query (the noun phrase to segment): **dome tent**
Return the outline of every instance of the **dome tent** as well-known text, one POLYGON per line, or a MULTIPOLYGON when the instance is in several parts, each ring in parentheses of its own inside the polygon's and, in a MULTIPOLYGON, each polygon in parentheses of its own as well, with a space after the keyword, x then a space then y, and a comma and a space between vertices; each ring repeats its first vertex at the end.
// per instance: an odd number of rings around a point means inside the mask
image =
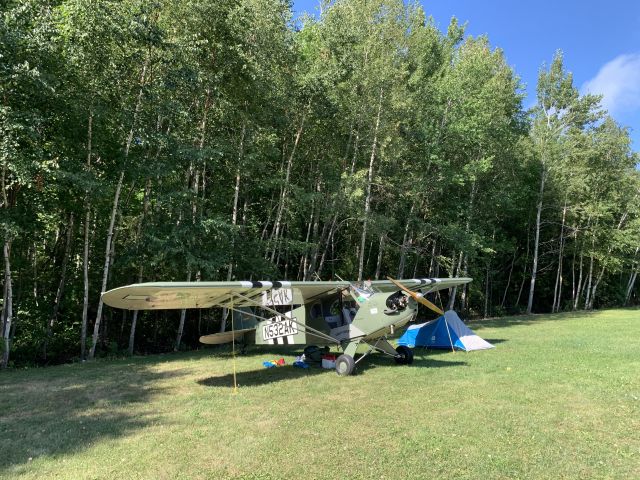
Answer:
POLYGON ((402 345, 410 347, 421 346, 432 348, 436 348, 457 349, 466 351, 479 350, 494 348, 494 346, 482 339, 463 323, 455 311, 449 310, 442 316, 432 321, 426 323, 410 326, 398 341, 398 345, 402 345))

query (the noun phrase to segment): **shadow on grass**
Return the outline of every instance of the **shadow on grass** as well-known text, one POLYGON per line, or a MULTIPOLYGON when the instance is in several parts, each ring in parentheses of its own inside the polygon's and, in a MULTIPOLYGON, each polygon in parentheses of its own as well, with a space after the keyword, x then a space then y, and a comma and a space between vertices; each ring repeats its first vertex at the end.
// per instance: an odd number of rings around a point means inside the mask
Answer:
MULTIPOLYGON (((279 367, 239 372, 236 375, 237 384, 241 387, 261 386, 277 382, 294 380, 300 378, 322 375, 337 375, 333 369, 323 369, 320 365, 313 364, 307 370, 289 365, 279 367)), ((431 358, 433 351, 429 351, 428 355, 424 354, 416 355, 412 366, 397 365, 393 359, 385 355, 376 353, 368 355, 356 365, 356 375, 366 374, 368 370, 379 368, 437 368, 463 366, 468 364, 463 361, 453 361, 431 358)), ((210 377, 199 380, 198 383, 203 386, 223 388, 232 387, 234 379, 233 372, 223 375, 210 377)), ((356 356, 357 360, 362 357, 356 356)))
POLYGON ((140 407, 132 407, 149 400, 151 396, 161 393, 164 389, 157 386, 160 380, 184 375, 181 371, 164 372, 160 373, 149 370, 145 364, 131 364, 105 365, 102 361, 91 364, 13 372, 0 376, 0 394, 3 406, 0 416, 0 429, 3 433, 0 437, 0 470, 25 464, 42 456, 56 457, 88 448, 93 444, 102 440, 124 436, 129 432, 159 421, 158 416, 152 413, 139 413, 140 407))
POLYGON ((493 338, 483 338, 484 340, 493 345, 495 345, 507 342, 509 341, 507 339, 493 338))
MULTIPOLYGON (((286 366, 239 372, 235 375, 238 386, 242 387, 266 385, 277 382, 294 380, 300 378, 320 375, 325 374, 330 374, 334 371, 329 369, 324 369, 319 366, 313 366, 307 369, 298 368, 287 364, 286 366)), ((223 375, 205 378, 198 381, 198 384, 209 387, 233 387, 234 376, 232 372, 223 375)))
MULTIPOLYGON (((468 366, 467 362, 454 360, 440 360, 432 357, 447 353, 452 353, 449 351, 423 350, 421 351, 416 349, 414 352, 414 361, 408 368, 441 368, 468 366)), ((380 367, 397 368, 407 368, 406 366, 396 364, 394 359, 384 355, 378 354, 374 354, 368 356, 358 364, 358 373, 366 373, 367 369, 380 367)))

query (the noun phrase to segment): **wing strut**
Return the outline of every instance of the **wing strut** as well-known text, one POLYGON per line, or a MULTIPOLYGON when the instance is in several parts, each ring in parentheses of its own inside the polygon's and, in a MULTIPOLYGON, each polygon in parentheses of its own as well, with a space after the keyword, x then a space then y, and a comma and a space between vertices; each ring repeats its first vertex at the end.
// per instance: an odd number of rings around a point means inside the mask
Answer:
MULTIPOLYGON (((292 318, 287 319, 297 324, 301 328, 303 332, 309 332, 318 337, 336 344, 340 344, 340 341, 333 337, 320 331, 301 323, 296 320, 292 318)), ((279 317, 282 316, 282 313, 276 310, 264 305, 260 304, 252 299, 244 295, 237 293, 233 293, 232 296, 237 296, 259 308, 261 308, 270 312, 279 317)))

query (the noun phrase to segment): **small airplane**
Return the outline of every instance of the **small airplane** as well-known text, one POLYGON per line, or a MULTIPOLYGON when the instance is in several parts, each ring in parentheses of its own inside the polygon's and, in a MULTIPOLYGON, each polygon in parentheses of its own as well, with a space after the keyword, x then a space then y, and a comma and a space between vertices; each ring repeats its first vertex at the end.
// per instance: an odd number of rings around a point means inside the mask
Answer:
POLYGON ((343 353, 336 359, 335 367, 337 374, 343 376, 352 374, 357 363, 374 350, 393 357, 398 364, 412 364, 413 351, 405 346, 393 347, 386 337, 416 318, 419 302, 442 316, 443 311, 424 297, 430 293, 468 283, 472 278, 430 278, 395 280, 387 280, 353 283, 345 281, 273 281, 193 282, 167 282, 134 284, 113 289, 104 293, 102 297, 105 304, 113 307, 131 310, 154 310, 222 307, 232 312, 232 330, 199 337, 202 344, 219 344, 237 342, 247 345, 332 345, 340 347, 343 353), (356 350, 362 343, 370 348, 355 361, 356 350))

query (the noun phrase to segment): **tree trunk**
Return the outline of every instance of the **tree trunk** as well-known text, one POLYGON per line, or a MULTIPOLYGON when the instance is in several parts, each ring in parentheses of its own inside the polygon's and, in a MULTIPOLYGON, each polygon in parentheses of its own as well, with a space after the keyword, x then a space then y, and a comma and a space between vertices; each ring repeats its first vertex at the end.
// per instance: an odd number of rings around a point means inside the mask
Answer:
MULTIPOLYGON (((181 341, 183 334, 186 315, 186 309, 181 309, 180 320, 177 334, 176 341, 174 348, 174 352, 178 352, 180 347, 181 341)), ((187 282, 190 282, 191 278, 191 271, 188 271, 187 282)))
POLYGON ((534 245, 533 259, 529 297, 527 305, 527 314, 531 314, 533 305, 534 296, 538 265, 538 255, 541 224, 541 214, 543 206, 543 199, 546 177, 546 172, 544 164, 542 170, 536 217, 536 225, 534 245))
POLYGON ((583 253, 581 250, 580 257, 579 273, 578 280, 575 295, 573 302, 573 311, 577 310, 578 305, 582 290, 583 272, 583 253))
MULTIPOLYGON (((146 182, 143 203, 143 211, 137 227, 136 238, 136 249, 137 251, 142 232, 142 227, 150 206, 151 180, 148 178, 146 182)), ((137 326, 137 322, 139 314, 139 310, 134 310, 132 316, 132 320, 129 337, 128 346, 128 355, 133 356, 135 338, 135 334, 137 326)), ((138 283, 143 282, 143 272, 144 268, 142 264, 139 266, 138 283)))
MULTIPOLYGON (((467 218, 465 224, 465 234, 468 235, 470 231, 471 220, 473 211, 475 196, 477 189, 477 182, 475 179, 472 184, 472 187, 469 199, 467 218)), ((451 291, 447 309, 451 311, 454 307, 457 293, 457 287, 453 287, 451 291)), ((461 249, 459 256, 457 268, 453 273, 452 271, 452 276, 459 275, 460 269, 461 269, 464 253, 461 249)))
POLYGON ((45 361, 47 358, 47 350, 49 341, 52 335, 52 330, 58 315, 60 304, 65 286, 68 261, 70 255, 74 224, 74 214, 71 212, 69 219, 67 230, 64 254, 61 269, 61 276, 54 302, 53 312, 48 321, 46 336, 43 347, 43 357, 45 361))
MULTIPOLYGON (((451 277, 455 277, 460 272, 464 255, 464 251, 460 251, 458 257, 458 261, 456 266, 455 262, 452 267, 451 277)), ((447 310, 452 310, 454 307, 457 294, 457 287, 453 287, 450 294, 449 301, 447 305, 447 310)))
POLYGON ((373 179, 374 162, 375 162, 378 137, 378 132, 380 123, 383 94, 383 88, 380 89, 378 109, 375 124, 368 172, 367 183, 367 192, 365 200, 363 224, 360 248, 360 252, 358 266, 358 281, 362 281, 363 275, 365 249, 369 215, 371 207, 371 194, 373 179))
POLYGON ((603 266, 600 271, 599 275, 597 276, 596 280, 593 285, 591 293, 590 298, 588 309, 592 310, 594 304, 596 292, 601 280, 602 279, 606 269, 607 268, 603 266))
POLYGON ((2 328, 4 344, 3 349, 2 368, 7 368, 9 362, 12 327, 13 315, 13 293, 11 271, 10 261, 11 241, 7 236, 5 239, 3 250, 5 268, 4 283, 4 293, 2 315, 2 328))
POLYGON ((590 259, 590 263, 588 277, 588 282, 586 288, 586 296, 584 306, 584 310, 588 309, 590 302, 590 298, 592 282, 593 274, 594 257, 591 253, 590 259))
MULTIPOLYGON (((122 168, 116 188, 110 223, 107 237, 105 259, 102 284, 94 328, 91 348, 89 354, 89 359, 94 359, 102 315, 103 304, 102 295, 106 289, 109 272, 111 252, 111 244, 113 237, 116 216, 118 209, 118 204, 122 186, 125 170, 122 168)), ((135 131, 138 116, 141 110, 148 63, 150 58, 147 56, 141 70, 138 93, 131 126, 125 143, 124 154, 125 161, 127 160, 135 131)))
MULTIPOLYGON (((467 295, 468 289, 467 290, 468 284, 464 284, 462 287, 460 306, 461 306, 461 311, 465 312, 467 311, 468 301, 467 295)), ((464 255, 462 275, 466 277, 468 270, 468 255, 464 255)))
MULTIPOLYGON (((589 301, 588 309, 591 310, 593 309, 597 288, 604 274, 606 269, 606 265, 603 260, 603 264, 595 282, 592 288, 589 301)), ((622 227, 628 215, 628 211, 625 211, 622 215, 617 225, 616 230, 620 230, 622 227)), ((607 254, 605 258, 608 258, 613 250, 613 244, 610 244, 607 250, 607 254)))
MULTIPOLYGON (((246 120, 244 120, 242 128, 238 151, 238 167, 236 171, 232 215, 232 224, 234 227, 237 225, 239 196, 241 176, 241 166, 243 162, 244 154, 244 148, 246 132, 246 120)), ((232 259, 228 267, 227 277, 227 281, 232 280, 234 258, 233 257, 235 253, 235 236, 232 241, 232 259)))
POLYGON ((409 214, 406 220, 401 248, 397 279, 402 279, 404 275, 404 271, 406 259, 407 245, 407 240, 411 218, 414 208, 414 204, 412 203, 409 214))
POLYGON ((315 204, 315 199, 312 199, 311 212, 307 226, 305 240, 305 247, 304 252, 300 259, 298 271, 298 279, 303 280, 308 267, 309 257, 309 250, 308 246, 311 238, 312 231, 314 227, 316 213, 315 204))
POLYGON ((635 284, 637 277, 638 272, 637 268, 633 270, 630 276, 627 287, 625 297, 625 305, 629 305, 631 297, 635 284))
POLYGON ((562 282, 563 278, 562 276, 564 245, 564 231, 567 207, 567 199, 565 199, 562 216, 561 231, 559 243, 558 265, 554 290, 554 295, 552 307, 552 313, 559 311, 561 296, 562 282))
POLYGON ((323 269, 324 264, 330 245, 333 253, 333 246, 335 230, 337 220, 338 216, 336 212, 333 219, 328 235, 323 252, 321 256, 319 265, 316 273, 319 277, 323 269))
MULTIPOLYGON (((234 191, 234 196, 232 214, 232 225, 236 226, 237 224, 238 203, 240 186, 240 169, 238 168, 236 175, 234 191)), ((235 237, 232 241, 232 257, 227 267, 227 275, 226 279, 228 282, 232 280, 235 248, 235 237)), ((221 318, 221 322, 219 332, 222 333, 226 330, 226 320, 228 313, 227 309, 223 307, 221 318)), ((181 311, 181 322, 183 316, 181 311)), ((243 128, 243 138, 244 136, 244 126, 243 128)))
POLYGON ((89 254, 89 232, 91 220, 91 212, 89 206, 86 211, 84 229, 83 265, 83 307, 81 333, 81 359, 86 360, 86 342, 88 322, 88 310, 89 288, 89 274, 88 270, 89 254))
MULTIPOLYGON (((83 259, 83 279, 84 283, 83 298, 83 306, 81 332, 81 359, 86 360, 86 341, 88 318, 89 284, 88 266, 89 256, 89 233, 91 217, 91 207, 88 189, 85 193, 85 211, 84 236, 83 259)), ((87 133, 87 157, 86 162, 87 172, 90 172, 92 152, 92 133, 93 111, 90 107, 88 122, 87 133)))
POLYGON ((381 266, 384 254, 384 253, 386 234, 384 233, 380 235, 379 244, 378 256, 377 261, 375 275, 375 280, 378 280, 380 278, 381 270, 381 266))
POLYGON ((530 251, 530 224, 528 221, 527 226, 527 237, 525 258, 524 263, 524 267, 520 287, 518 291, 518 295, 514 307, 518 307, 520 300, 524 287, 525 281, 526 283, 527 273, 528 259, 530 251))
POLYGON ((438 276, 434 273, 436 258, 436 247, 437 243, 436 239, 434 239, 432 245, 431 257, 430 259, 429 266, 428 277, 436 277, 438 276))
POLYGON ((132 321, 130 331, 128 344, 128 348, 127 352, 129 356, 132 356, 134 351, 135 335, 137 325, 137 321, 139 313, 139 310, 134 310, 132 316, 132 321))
MULTIPOLYGON (((39 274, 38 276, 37 253, 37 247, 34 243, 33 249, 28 249, 32 252, 33 266, 33 295, 35 306, 38 308, 39 304, 38 297, 39 299, 38 290, 38 280, 39 274)), ((46 251, 46 241, 43 246, 43 250, 46 251)), ((29 251, 27 255, 29 256, 29 251)))
POLYGON ((489 306, 489 272, 490 268, 488 263, 486 268, 485 285, 485 293, 484 310, 484 314, 483 318, 488 318, 489 306))
POLYGON ((309 110, 311 105, 310 99, 301 116, 300 124, 297 130, 292 150, 288 158, 285 176, 285 182, 281 192, 281 196, 277 212, 273 237, 273 249, 271 255, 271 262, 274 262, 278 248, 281 223, 289 187, 290 177, 294 156, 302 134, 303 132, 306 115, 309 110))
POLYGON ((122 170, 116 188, 111 216, 107 237, 103 275, 102 283, 96 318, 93 331, 92 344, 89 354, 89 359, 94 359, 102 315, 103 304, 102 295, 106 290, 107 282, 109 271, 111 248, 111 243, 113 235, 119 199, 122 187, 124 175, 124 170, 122 170))
POLYGON ((636 247, 636 248, 631 266, 631 270, 625 293, 625 305, 629 305, 631 295, 633 291, 637 276, 638 271, 640 268, 640 262, 636 262, 637 255, 640 250, 640 247, 636 247))
POLYGON ((517 255, 518 247, 515 248, 509 272, 508 279, 503 295, 502 302, 501 300, 500 308, 503 309, 505 304, 507 294, 509 289, 513 271, 515 260, 517 255))
MULTIPOLYGON (((316 272, 316 267, 321 248, 323 249, 323 253, 321 255, 321 260, 323 261, 328 248, 330 238, 337 221, 339 213, 336 209, 337 201, 338 196, 335 196, 329 209, 334 213, 330 221, 324 223, 319 241, 316 244, 313 255, 311 257, 310 264, 305 275, 305 280, 310 280, 314 272, 316 272)), ((318 273, 322 268, 322 262, 318 269, 318 273)))

